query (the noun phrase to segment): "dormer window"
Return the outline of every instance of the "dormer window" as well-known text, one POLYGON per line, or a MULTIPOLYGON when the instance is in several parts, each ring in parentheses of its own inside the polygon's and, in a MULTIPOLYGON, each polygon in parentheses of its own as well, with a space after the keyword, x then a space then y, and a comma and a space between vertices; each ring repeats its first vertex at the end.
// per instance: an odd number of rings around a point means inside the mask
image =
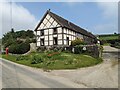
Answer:
POLYGON ((44 34, 44 30, 41 30, 41 36, 45 35, 44 34))
POLYGON ((57 28, 54 28, 53 30, 53 34, 57 34, 57 28))

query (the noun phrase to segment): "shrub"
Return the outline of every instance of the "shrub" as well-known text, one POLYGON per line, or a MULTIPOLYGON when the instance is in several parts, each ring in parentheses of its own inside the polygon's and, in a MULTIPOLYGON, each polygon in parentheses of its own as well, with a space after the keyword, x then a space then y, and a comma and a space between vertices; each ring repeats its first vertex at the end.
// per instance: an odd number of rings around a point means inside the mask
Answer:
POLYGON ((39 55, 35 55, 32 57, 32 61, 31 64, 37 64, 43 62, 43 60, 41 56, 39 55))
POLYGON ((85 45, 86 44, 82 39, 78 38, 72 41, 71 42, 71 46, 81 45, 85 45))
POLYGON ((18 44, 13 44, 9 46, 9 52, 15 54, 22 54, 26 53, 30 50, 30 46, 29 43, 24 43, 26 42, 18 44))
POLYGON ((38 47, 37 50, 39 52, 43 52, 47 49, 46 48, 45 46, 41 47, 38 47))
POLYGON ((79 45, 78 45, 74 47, 74 52, 75 54, 79 54, 83 52, 83 47, 79 45))

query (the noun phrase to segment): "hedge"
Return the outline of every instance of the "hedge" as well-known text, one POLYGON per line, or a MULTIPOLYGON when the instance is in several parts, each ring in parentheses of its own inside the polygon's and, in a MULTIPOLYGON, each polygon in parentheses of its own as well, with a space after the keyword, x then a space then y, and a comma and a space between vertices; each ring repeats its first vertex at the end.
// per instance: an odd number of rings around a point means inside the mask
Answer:
POLYGON ((18 44, 13 44, 9 46, 9 52, 15 54, 22 54, 27 53, 30 49, 30 44, 25 42, 18 44))

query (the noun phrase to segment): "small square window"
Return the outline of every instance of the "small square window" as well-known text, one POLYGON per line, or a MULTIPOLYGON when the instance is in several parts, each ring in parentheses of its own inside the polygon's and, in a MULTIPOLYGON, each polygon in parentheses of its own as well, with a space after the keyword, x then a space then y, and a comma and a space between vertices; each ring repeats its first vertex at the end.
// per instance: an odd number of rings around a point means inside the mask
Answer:
POLYGON ((58 43, 57 37, 54 37, 53 40, 53 45, 57 45, 58 43))
POLYGON ((44 39, 41 39, 40 42, 41 46, 44 46, 44 39))
POLYGON ((57 28, 54 28, 53 30, 53 34, 57 34, 57 28))
POLYGON ((41 30, 41 36, 45 35, 44 34, 44 30, 41 30))
POLYGON ((67 37, 67 45, 69 45, 69 37, 67 37))

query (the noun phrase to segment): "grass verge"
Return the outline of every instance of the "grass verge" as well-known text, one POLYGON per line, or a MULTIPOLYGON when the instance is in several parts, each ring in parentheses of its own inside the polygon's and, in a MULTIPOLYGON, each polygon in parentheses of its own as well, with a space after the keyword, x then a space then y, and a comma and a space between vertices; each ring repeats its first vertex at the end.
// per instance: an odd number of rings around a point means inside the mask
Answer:
POLYGON ((79 68, 92 66, 98 64, 102 62, 102 59, 100 58, 94 58, 88 55, 80 54, 78 54, 68 53, 61 52, 56 54, 54 53, 55 54, 47 53, 32 53, 28 55, 23 56, 15 55, 11 55, 5 56, 7 55, 2 55, 2 58, 15 62, 21 64, 33 67, 47 69, 53 70, 64 69, 75 69, 79 68), (33 63, 34 62, 36 63, 33 63))

